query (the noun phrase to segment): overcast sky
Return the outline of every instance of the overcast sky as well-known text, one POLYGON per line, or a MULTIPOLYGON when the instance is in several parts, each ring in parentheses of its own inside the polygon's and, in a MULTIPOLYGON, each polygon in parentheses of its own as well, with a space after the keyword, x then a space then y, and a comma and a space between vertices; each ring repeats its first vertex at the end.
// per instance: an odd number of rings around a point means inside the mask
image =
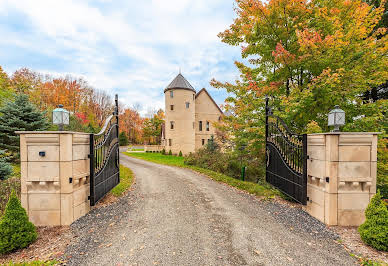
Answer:
POLYGON ((163 90, 178 73, 180 67, 183 74, 198 92, 203 87, 207 88, 218 104, 222 104, 226 96, 225 92, 210 87, 209 82, 212 78, 222 81, 233 81, 239 76, 232 62, 240 59, 240 49, 221 43, 217 35, 231 24, 235 15, 233 9, 235 0, 98 0, 83 1, 57 0, 0 0, 0 65, 10 74, 23 66, 39 72, 57 75, 71 75, 85 78, 93 87, 105 90, 112 94, 118 93, 122 102, 129 106, 136 103, 141 103, 143 108, 141 112, 144 116, 149 108, 164 108, 163 90))

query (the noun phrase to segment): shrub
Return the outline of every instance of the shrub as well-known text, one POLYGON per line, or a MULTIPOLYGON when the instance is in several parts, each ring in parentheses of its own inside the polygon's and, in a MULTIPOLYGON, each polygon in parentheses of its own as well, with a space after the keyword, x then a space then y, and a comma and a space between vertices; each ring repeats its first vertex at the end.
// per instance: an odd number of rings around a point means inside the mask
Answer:
POLYGON ((378 192, 371 200, 365 212, 366 220, 358 229, 362 240, 367 244, 379 250, 388 251, 388 210, 381 198, 380 190, 378 192))
POLYGON ((181 151, 179 153, 179 157, 182 157, 183 155, 181 151))
POLYGON ((0 180, 5 180, 9 178, 13 172, 12 167, 10 163, 6 162, 5 158, 0 158, 0 180))
POLYGON ((168 155, 172 155, 172 151, 170 149, 168 155))
MULTIPOLYGON (((241 159, 238 154, 234 153, 224 153, 219 150, 213 150, 206 148, 198 151, 194 153, 189 154, 185 159, 184 163, 187 165, 194 165, 199 167, 208 169, 213 171, 218 172, 237 179, 241 179, 241 168, 242 164, 241 159)), ((265 172, 265 167, 263 162, 260 158, 254 157, 248 158, 244 158, 243 163, 244 166, 247 166, 246 175, 246 181, 257 182, 264 182, 265 172)))
POLYGON ((163 148, 161 152, 164 156, 166 154, 166 150, 163 148))
POLYGON ((382 198, 387 199, 388 199, 388 137, 384 138, 379 138, 378 145, 378 151, 377 172, 377 187, 380 191, 382 198))
POLYGON ((25 210, 21 205, 19 200, 16 195, 15 191, 12 191, 10 198, 6 206, 5 212, 3 216, 0 221, 0 254, 4 254, 19 249, 24 248, 36 240, 37 236, 36 230, 34 225, 30 222, 29 222, 27 214, 25 210))

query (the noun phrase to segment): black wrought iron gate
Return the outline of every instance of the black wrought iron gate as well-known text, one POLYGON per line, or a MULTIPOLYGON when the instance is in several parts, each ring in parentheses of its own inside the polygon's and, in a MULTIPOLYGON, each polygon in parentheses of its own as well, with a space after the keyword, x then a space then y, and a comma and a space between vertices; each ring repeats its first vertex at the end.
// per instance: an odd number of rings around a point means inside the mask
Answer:
POLYGON ((120 182, 119 165, 119 130, 118 107, 118 97, 116 94, 115 99, 115 109, 112 115, 108 117, 102 130, 97 134, 91 134, 90 137, 90 205, 93 206, 106 194, 120 182))
POLYGON ((282 119, 274 115, 268 103, 268 97, 266 101, 266 179, 267 181, 298 202, 305 205, 307 202, 307 134, 299 135, 295 134, 289 130, 287 126, 282 119))

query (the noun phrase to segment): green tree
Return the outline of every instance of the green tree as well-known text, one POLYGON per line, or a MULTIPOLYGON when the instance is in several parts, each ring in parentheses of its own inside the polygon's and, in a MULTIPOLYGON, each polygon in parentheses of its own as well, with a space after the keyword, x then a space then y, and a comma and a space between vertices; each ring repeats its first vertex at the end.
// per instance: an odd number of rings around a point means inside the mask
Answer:
POLYGON ((4 102, 4 101, 11 98, 12 97, 13 89, 12 91, 10 80, 8 76, 3 70, 1 66, 0 67, 0 107, 4 102))
POLYGON ((122 131, 119 135, 119 142, 120 146, 127 146, 129 141, 127 135, 126 136, 125 132, 122 131))
MULTIPOLYGON (((226 102, 232 106, 237 103, 236 109, 243 108, 243 117, 240 130, 248 133, 250 130, 249 111, 254 120, 262 120, 263 106, 255 106, 257 101, 264 102, 264 95, 270 96, 275 113, 281 115, 292 128, 299 132, 305 132, 308 123, 315 120, 321 129, 327 131, 327 113, 337 104, 347 112, 347 126, 344 130, 381 128, 385 110, 388 108, 386 100, 374 102, 365 102, 361 97, 363 93, 386 82, 388 78, 387 64, 388 36, 381 34, 386 32, 385 28, 376 29, 384 11, 383 5, 375 8, 361 1, 327 0, 306 1, 292 0, 265 1, 249 0, 236 0, 237 17, 231 27, 219 35, 224 43, 242 47, 242 57, 248 59, 248 63, 244 62, 235 62, 241 73, 241 79, 234 84, 212 81, 212 86, 225 88, 233 94, 226 102), (248 121, 244 127, 244 120, 248 121)), ((237 116, 240 112, 234 112, 237 116)))
POLYGON ((13 171, 12 167, 10 163, 6 162, 5 158, 0 158, 0 180, 4 180, 9 178, 11 175, 13 171))
POLYGON ((214 136, 215 135, 212 135, 208 142, 206 146, 206 149, 210 152, 214 152, 218 150, 219 148, 219 146, 217 142, 215 141, 214 136))
POLYGON ((163 117, 164 119, 164 112, 160 109, 153 117, 149 119, 145 119, 144 123, 143 132, 143 136, 144 138, 149 140, 149 143, 160 144, 161 137, 161 133, 162 125, 164 122, 163 117))
POLYGON ((359 228, 360 235, 362 240, 367 244, 379 250, 388 251, 388 211, 387 207, 384 203, 381 198, 379 190, 378 192, 371 200, 365 212, 366 220, 359 228))
POLYGON ((16 195, 15 191, 12 191, 11 195, 6 207, 4 214, 0 220, 0 254, 4 254, 19 249, 24 248, 36 240, 37 236, 36 230, 34 225, 30 222, 29 222, 27 214, 25 210, 21 205, 19 200, 16 195))
POLYGON ((8 150, 14 154, 14 155, 18 153, 19 149, 19 137, 14 131, 31 131, 44 130, 48 128, 49 124, 47 119, 43 112, 39 111, 32 103, 30 103, 27 96, 23 94, 20 94, 16 96, 14 101, 8 101, 4 106, 0 108, 0 149, 4 149, 8 150))

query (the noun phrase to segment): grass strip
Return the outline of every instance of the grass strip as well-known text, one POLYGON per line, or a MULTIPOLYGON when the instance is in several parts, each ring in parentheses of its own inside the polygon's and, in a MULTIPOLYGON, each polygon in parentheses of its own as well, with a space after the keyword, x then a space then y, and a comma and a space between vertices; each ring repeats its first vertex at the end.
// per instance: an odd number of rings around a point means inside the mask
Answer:
POLYGON ((134 178, 134 176, 132 170, 122 165, 120 165, 120 183, 115 187, 111 190, 111 192, 115 197, 119 197, 123 195, 131 186, 133 182, 134 178))
POLYGON ((11 261, 5 264, 2 265, 7 266, 40 266, 45 265, 43 266, 54 265, 58 265, 59 263, 59 262, 54 260, 52 261, 43 261, 38 260, 34 261, 26 262, 21 262, 15 263, 11 261))
POLYGON ((195 166, 189 165, 184 164, 184 157, 173 156, 169 155, 164 155, 160 153, 138 153, 124 152, 124 154, 130 157, 141 159, 152 162, 167 165, 190 169, 205 175, 218 182, 224 183, 257 196, 268 198, 272 198, 276 195, 281 195, 279 191, 273 188, 268 184, 262 184, 244 181, 231 177, 221 173, 195 166))

